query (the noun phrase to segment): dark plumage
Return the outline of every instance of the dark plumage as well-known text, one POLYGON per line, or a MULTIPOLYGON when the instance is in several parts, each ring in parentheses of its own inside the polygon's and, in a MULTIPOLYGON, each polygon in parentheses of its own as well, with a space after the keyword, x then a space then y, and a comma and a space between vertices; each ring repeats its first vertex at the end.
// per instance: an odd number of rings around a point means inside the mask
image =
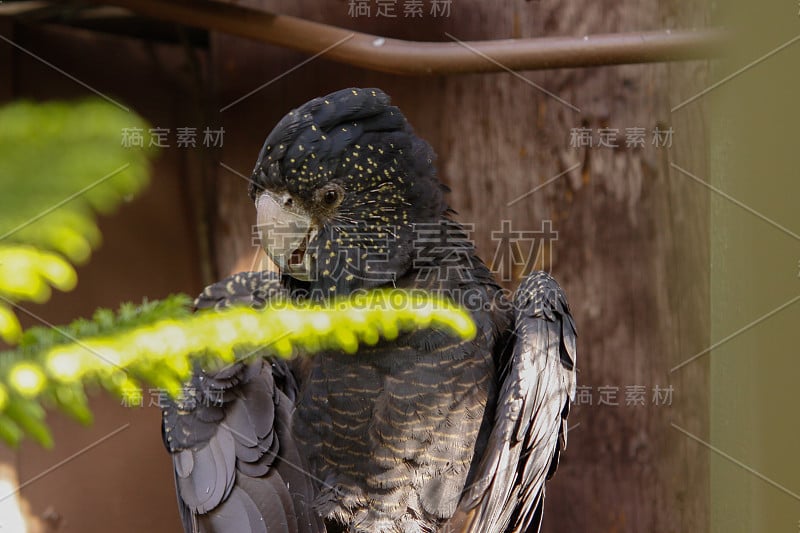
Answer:
POLYGON ((575 329, 563 292, 548 274, 537 271, 522 282, 512 303, 507 302, 443 199, 446 189, 436 178, 432 148, 415 135, 402 114, 379 89, 346 89, 309 102, 285 116, 268 136, 253 173, 250 192, 266 225, 265 238, 278 231, 273 223, 288 218, 299 236, 266 244, 272 257, 286 268, 282 276, 244 272, 207 288, 195 303, 200 308, 240 304, 262 306, 283 297, 323 300, 364 288, 389 286, 438 292, 467 306, 479 329, 475 340, 463 341, 437 330, 420 331, 361 349, 355 356, 329 351, 288 363, 255 357, 210 376, 198 370, 192 382, 197 393, 191 404, 172 404, 164 410, 164 439, 174 461, 179 502, 186 531, 516 531, 537 530, 541 520, 545 478, 552 474, 566 441, 566 418, 575 387, 575 329))

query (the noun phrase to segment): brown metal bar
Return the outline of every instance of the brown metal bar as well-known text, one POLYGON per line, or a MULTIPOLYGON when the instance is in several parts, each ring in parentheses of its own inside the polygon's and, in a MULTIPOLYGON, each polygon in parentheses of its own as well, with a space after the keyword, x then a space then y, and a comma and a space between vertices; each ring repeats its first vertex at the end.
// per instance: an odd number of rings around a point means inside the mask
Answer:
POLYGON ((0 16, 16 16, 46 8, 51 7, 51 3, 41 0, 37 0, 35 1, 32 0, 28 1, 22 1, 10 3, 0 3, 0 16))
POLYGON ((225 33, 314 54, 324 51, 325 58, 372 70, 407 75, 421 75, 545 69, 704 59, 718 55, 725 39, 725 34, 719 30, 645 32, 595 35, 580 37, 553 37, 463 42, 450 35, 451 42, 417 42, 382 37, 353 31, 286 15, 279 15, 246 7, 209 0, 94 0, 98 3, 117 5, 149 17, 225 33))

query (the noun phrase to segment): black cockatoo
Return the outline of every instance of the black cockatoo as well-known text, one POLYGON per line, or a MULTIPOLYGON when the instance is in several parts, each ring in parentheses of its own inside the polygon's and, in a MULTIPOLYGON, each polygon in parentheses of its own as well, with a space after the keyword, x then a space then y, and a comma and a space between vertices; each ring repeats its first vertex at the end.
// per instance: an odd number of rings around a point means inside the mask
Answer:
POLYGON ((437 179, 432 148, 415 134, 399 109, 379 89, 346 89, 308 102, 285 116, 268 136, 251 177, 251 191, 265 248, 282 273, 242 272, 206 288, 196 301, 197 308, 243 305, 264 306, 284 298, 324 300, 361 290, 386 286, 435 292, 466 307, 478 328, 476 337, 466 342, 442 330, 422 330, 359 349, 355 356, 328 350, 287 362, 261 357, 247 359, 213 373, 197 370, 192 379, 193 401, 170 402, 163 411, 163 437, 173 460, 179 505, 186 532, 535 532, 540 528, 546 479, 553 475, 566 440, 566 418, 575 392, 576 331, 563 291, 546 272, 534 272, 522 281, 510 302, 477 255, 444 199, 447 188, 437 179))

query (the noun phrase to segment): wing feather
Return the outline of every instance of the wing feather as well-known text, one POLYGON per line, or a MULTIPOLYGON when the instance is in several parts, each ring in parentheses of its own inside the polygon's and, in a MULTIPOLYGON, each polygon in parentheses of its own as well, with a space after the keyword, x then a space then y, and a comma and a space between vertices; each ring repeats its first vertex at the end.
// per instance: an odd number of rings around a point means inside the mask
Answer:
MULTIPOLYGON (((296 384, 286 363, 257 357, 251 360, 237 362, 211 374, 197 370, 188 387, 189 396, 179 401, 168 401, 164 407, 162 429, 165 445, 172 456, 179 507, 185 531, 195 533, 241 532, 246 533, 286 532, 291 533, 312 533, 325 531, 321 518, 308 505, 313 499, 313 488, 290 430, 291 398, 296 397, 296 384)), ((279 277, 260 273, 241 273, 208 287, 195 302, 195 308, 222 308, 238 304, 258 306, 265 303, 265 295, 280 294, 279 277)))
POLYGON ((514 300, 515 314, 514 344, 501 376, 501 384, 492 431, 474 481, 465 488, 458 510, 451 523, 453 530, 496 533, 536 531, 540 528, 546 479, 554 472, 560 452, 566 445, 566 418, 575 393, 576 329, 563 291, 546 272, 535 272, 526 278, 517 290, 514 300))

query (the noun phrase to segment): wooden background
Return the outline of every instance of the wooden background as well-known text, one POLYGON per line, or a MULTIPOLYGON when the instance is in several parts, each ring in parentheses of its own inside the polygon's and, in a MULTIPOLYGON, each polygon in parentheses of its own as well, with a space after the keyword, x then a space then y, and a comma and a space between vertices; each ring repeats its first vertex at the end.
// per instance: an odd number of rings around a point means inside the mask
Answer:
MULTIPOLYGON (((60 323, 99 306, 182 291, 196 293, 204 282, 251 266, 254 251, 249 232, 255 215, 239 173, 248 175, 265 136, 283 113, 311 98, 348 86, 376 86, 385 90, 437 152, 440 177, 453 189, 450 200, 461 221, 475 225, 474 237, 483 258, 490 262, 498 246, 491 234, 507 219, 515 230, 538 230, 547 219, 559 236, 544 261, 567 291, 579 330, 579 382, 592 397, 592 403, 574 406, 568 448, 548 490, 544 532, 679 532, 708 530, 708 461, 671 422, 704 439, 708 433, 708 366, 703 358, 671 374, 668 369, 709 345, 709 201, 705 189, 669 168, 670 161, 707 176, 707 125, 702 101, 671 114, 670 108, 706 87, 706 65, 701 62, 560 70, 521 74, 532 84, 507 73, 412 79, 370 72, 318 59, 270 84, 225 111, 220 109, 307 58, 301 54, 212 33, 207 49, 163 44, 29 22, 13 24, 0 18, 0 32, 96 88, 122 99, 158 127, 225 127, 224 147, 219 150, 163 149, 149 191, 103 223, 105 245, 81 271, 79 289, 35 310, 46 318, 60 323), (618 128, 618 147, 574 148, 569 141, 572 128, 598 128, 618 128), (654 127, 674 129, 670 148, 652 146, 650 136, 654 127), (645 128, 644 148, 625 147, 625 128, 645 128), (643 385, 646 405, 626 406, 626 388, 643 385), (653 405, 652 388, 672 386, 672 405, 653 405), (617 391, 616 405, 598 405, 601 387, 617 391), (536 88, 533 82, 580 109, 578 113, 536 88), (569 169, 564 175, 509 206, 515 199, 569 169)), ((130 428, 23 489, 21 495, 44 531, 137 531, 176 531, 178 527, 169 463, 161 447, 156 407, 123 410, 115 399, 96 399, 97 425, 84 430, 54 414, 57 448, 48 453, 31 444, 10 457, 22 482, 127 422, 130 428)), ((704 26, 704 7, 683 2, 617 0, 606 2, 511 1, 502 8, 475 0, 454 0, 449 18, 433 18, 428 12, 419 20, 399 18, 350 18, 346 1, 248 1, 249 5, 376 34, 423 41, 446 40, 445 31, 462 40, 567 35, 704 26)), ((0 95, 4 98, 64 99, 85 96, 87 90, 33 59, 0 43, 0 95)))

